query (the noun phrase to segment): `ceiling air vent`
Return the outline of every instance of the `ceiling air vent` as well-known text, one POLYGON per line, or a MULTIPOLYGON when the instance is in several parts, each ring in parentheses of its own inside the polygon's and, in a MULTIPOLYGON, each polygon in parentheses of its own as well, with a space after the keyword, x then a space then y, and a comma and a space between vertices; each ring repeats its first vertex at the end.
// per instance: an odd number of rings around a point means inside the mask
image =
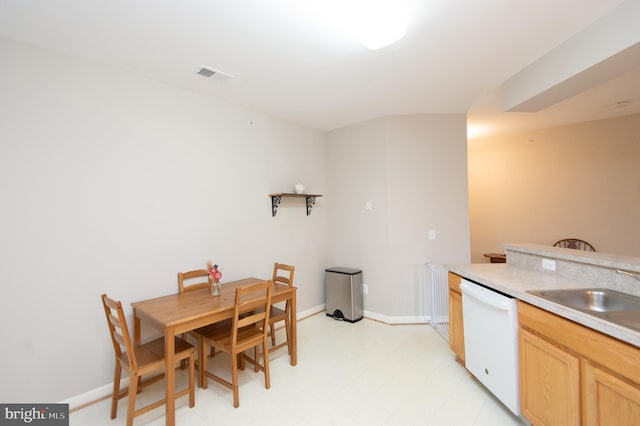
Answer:
POLYGON ((197 72, 198 75, 215 80, 221 82, 233 78, 233 76, 211 68, 206 66, 202 66, 197 72))

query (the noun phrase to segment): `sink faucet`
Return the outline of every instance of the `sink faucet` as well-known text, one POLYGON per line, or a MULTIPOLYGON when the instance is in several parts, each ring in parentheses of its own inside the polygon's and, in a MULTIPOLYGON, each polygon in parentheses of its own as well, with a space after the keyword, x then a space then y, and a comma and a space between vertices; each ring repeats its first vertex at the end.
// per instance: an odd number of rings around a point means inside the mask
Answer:
POLYGON ((638 273, 621 270, 617 270, 618 273, 624 275, 628 276, 636 280, 640 281, 640 274, 638 273))

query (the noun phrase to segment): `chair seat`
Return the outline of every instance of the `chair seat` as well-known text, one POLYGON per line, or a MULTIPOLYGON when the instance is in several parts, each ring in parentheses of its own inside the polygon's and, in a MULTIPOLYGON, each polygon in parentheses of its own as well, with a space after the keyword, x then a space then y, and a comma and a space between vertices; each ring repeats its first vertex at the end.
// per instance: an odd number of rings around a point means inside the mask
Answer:
POLYGON ((270 312, 270 320, 271 322, 275 322, 283 320, 287 317, 287 312, 284 310, 272 305, 270 312))
MULTIPOLYGON (((239 348, 246 347, 250 348, 260 343, 264 334, 262 330, 258 327, 253 326, 249 326, 238 330, 237 341, 236 343, 239 348)), ((214 330, 212 334, 203 336, 207 341, 210 344, 217 348, 227 351, 231 349, 231 334, 232 330, 231 327, 225 329, 224 327, 214 330)))
POLYGON ((196 329, 191 332, 192 333, 200 338, 207 338, 214 339, 229 333, 232 326, 232 322, 231 318, 226 320, 196 329))
POLYGON ((276 322, 284 320, 287 316, 287 314, 286 310, 284 310, 272 304, 269 315, 270 322, 276 322))
MULTIPOLYGON (((138 363, 140 369, 153 370, 164 366, 164 338, 159 338, 135 347, 134 348, 135 357, 138 363)), ((175 338, 175 354, 176 360, 188 359, 192 351, 194 351, 194 346, 179 338, 175 338)), ((119 357, 120 361, 128 366, 129 364, 127 353, 122 353, 119 357)))

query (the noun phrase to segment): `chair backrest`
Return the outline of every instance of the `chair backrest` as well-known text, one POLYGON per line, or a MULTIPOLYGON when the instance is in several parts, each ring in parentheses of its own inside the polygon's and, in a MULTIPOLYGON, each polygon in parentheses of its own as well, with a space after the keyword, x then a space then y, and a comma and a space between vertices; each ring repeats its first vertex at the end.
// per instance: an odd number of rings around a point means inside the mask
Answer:
MULTIPOLYGON (((234 347, 238 344, 238 333, 240 329, 251 327, 257 327, 262 329, 265 334, 268 330, 269 313, 271 302, 272 281, 265 281, 237 288, 235 293, 234 314, 232 321, 232 327, 231 346, 234 347)), ((252 347, 251 342, 247 342, 248 347, 252 347)))
POLYGON ((272 280, 275 283, 281 283, 286 284, 290 287, 293 287, 294 275, 295 270, 295 266, 278 263, 274 263, 273 273, 272 280))
POLYGON ((106 294, 102 294, 102 301, 112 341, 116 357, 116 362, 120 361, 122 353, 126 353, 131 370, 137 370, 138 366, 129 332, 121 302, 109 298, 106 294))
POLYGON ((579 239, 569 238, 571 239, 563 239, 558 241, 553 245, 556 247, 568 248, 573 249, 596 252, 595 248, 587 242, 579 239))
POLYGON ((202 288, 208 288, 212 285, 212 280, 209 275, 209 271, 205 269, 201 269, 178 273, 178 279, 179 293, 182 293, 186 291, 196 290, 202 288), (205 279, 207 281, 203 281, 201 278, 205 279))

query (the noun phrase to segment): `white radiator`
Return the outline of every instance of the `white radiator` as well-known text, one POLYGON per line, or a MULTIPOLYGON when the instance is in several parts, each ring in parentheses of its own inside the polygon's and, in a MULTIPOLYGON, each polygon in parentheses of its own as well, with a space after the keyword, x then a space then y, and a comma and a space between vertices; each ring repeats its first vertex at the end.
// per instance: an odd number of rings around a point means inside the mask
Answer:
POLYGON ((430 319, 430 323, 445 340, 449 341, 449 316, 448 293, 448 271, 441 265, 427 263, 427 275, 430 298, 430 304, 431 310, 430 319))

